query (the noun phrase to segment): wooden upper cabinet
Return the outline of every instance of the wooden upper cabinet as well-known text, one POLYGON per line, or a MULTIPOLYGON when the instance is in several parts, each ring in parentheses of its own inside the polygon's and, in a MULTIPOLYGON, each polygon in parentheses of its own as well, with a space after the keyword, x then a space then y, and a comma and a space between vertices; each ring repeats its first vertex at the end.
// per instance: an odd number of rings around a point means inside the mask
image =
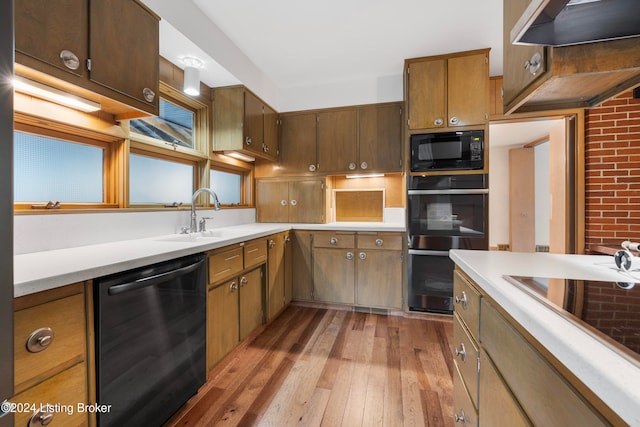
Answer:
POLYGON ((323 223, 324 218, 324 179, 309 178, 307 179, 280 179, 276 180, 270 179, 256 179, 257 204, 257 222, 323 223))
POLYGON ((360 171, 375 172, 402 172, 402 103, 393 103, 391 104, 378 104, 359 107, 359 120, 358 167, 360 171))
POLYGON ((108 2, 95 0, 65 0, 53 2, 42 0, 16 0, 15 5, 16 57, 16 73, 100 103, 102 110, 115 115, 117 120, 149 115, 157 115, 159 111, 159 17, 136 0, 113 0, 108 2))
POLYGON ((489 49, 478 50, 438 56, 412 59, 406 61, 408 92, 407 90, 409 129, 457 128, 462 126, 485 125, 488 121, 489 71, 489 49))
POLYGON ((355 171, 358 167, 357 158, 357 110, 354 108, 344 110, 331 110, 318 113, 318 171, 325 174, 351 172, 355 171))
POLYGON ((86 76, 87 70, 85 66, 88 53, 88 5, 87 0, 63 0, 54 2, 47 0, 15 0, 15 48, 17 55, 16 59, 32 67, 40 69, 40 63, 46 64, 44 70, 49 67, 53 67, 71 75, 82 77, 86 76), (64 62, 63 58, 69 58, 67 67, 64 62), (77 63, 71 60, 73 54, 77 59, 77 63))
POLYGON ((317 114, 314 112, 307 112, 303 113, 299 113, 280 115, 280 172, 286 174, 296 174, 315 173, 317 170, 317 114))
POLYGON ((277 137, 277 113, 259 98, 243 86, 234 86, 214 89, 214 108, 213 141, 214 151, 238 151, 251 156, 273 161, 277 159, 278 152, 277 137))

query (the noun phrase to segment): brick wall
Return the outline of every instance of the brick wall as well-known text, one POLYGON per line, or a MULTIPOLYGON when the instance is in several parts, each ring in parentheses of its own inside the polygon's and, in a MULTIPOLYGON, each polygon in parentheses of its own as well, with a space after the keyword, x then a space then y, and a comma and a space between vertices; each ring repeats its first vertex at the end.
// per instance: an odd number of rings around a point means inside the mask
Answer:
POLYGON ((587 249, 591 244, 619 244, 624 240, 640 241, 640 99, 634 99, 631 90, 618 95, 614 98, 586 111, 586 150, 585 154, 586 170, 586 224, 585 237, 587 249))

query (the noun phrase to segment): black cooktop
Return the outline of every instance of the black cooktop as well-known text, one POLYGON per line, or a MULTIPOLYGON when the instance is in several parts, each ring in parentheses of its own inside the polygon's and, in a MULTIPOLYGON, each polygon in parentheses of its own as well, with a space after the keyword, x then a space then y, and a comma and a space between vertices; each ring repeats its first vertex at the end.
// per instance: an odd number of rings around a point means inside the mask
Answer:
POLYGON ((527 291, 558 312, 599 338, 623 354, 640 363, 640 282, 617 282, 514 276, 503 276, 509 281, 527 291))

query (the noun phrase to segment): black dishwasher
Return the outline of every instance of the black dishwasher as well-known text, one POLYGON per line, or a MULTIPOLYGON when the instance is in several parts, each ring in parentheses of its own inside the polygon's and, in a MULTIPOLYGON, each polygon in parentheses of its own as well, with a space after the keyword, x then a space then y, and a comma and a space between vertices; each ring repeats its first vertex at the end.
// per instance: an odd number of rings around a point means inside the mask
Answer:
POLYGON ((97 402, 105 410, 96 412, 99 427, 112 426, 160 426, 195 393, 206 380, 206 258, 204 254, 198 254, 108 276, 94 280, 96 343, 96 376, 97 402))

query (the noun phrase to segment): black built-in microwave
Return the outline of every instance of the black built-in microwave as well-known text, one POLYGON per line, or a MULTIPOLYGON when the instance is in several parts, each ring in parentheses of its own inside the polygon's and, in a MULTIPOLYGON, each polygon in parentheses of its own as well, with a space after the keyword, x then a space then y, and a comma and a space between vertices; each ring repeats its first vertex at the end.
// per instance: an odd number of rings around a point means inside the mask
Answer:
POLYGON ((475 170, 484 168, 484 131, 480 130, 462 131, 412 135, 410 140, 411 148, 411 172, 422 172, 440 170, 475 170))

